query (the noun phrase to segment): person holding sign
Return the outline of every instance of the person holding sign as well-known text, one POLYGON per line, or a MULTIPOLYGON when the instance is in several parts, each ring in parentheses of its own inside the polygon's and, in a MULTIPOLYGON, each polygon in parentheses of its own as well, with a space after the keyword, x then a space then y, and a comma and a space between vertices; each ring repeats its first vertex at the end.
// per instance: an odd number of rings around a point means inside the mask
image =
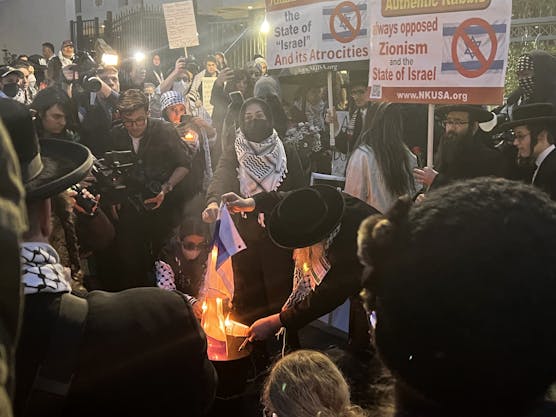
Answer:
POLYGON ((487 122, 493 118, 493 114, 478 105, 443 105, 437 108, 436 112, 442 119, 442 125, 445 129, 440 141, 440 145, 436 157, 436 170, 431 167, 426 167, 422 169, 416 168, 413 171, 415 179, 429 188, 436 188, 457 180, 488 176, 493 176, 506 178, 510 176, 511 166, 502 153, 494 149, 488 148, 483 137, 484 132, 479 127, 479 123, 487 122))

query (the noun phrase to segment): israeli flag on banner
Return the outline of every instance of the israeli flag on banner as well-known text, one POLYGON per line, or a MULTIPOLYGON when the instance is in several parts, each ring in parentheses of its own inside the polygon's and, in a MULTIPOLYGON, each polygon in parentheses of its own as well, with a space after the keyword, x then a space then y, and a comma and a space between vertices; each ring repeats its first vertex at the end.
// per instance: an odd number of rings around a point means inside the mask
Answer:
POLYGON ((474 71, 482 73, 482 68, 487 73, 502 71, 504 67, 504 62, 505 58, 504 53, 507 49, 506 43, 506 33, 509 28, 508 24, 504 22, 498 22, 481 25, 479 24, 471 24, 466 26, 465 22, 457 24, 443 24, 443 56, 441 72, 447 73, 459 70, 461 72, 470 71, 472 74, 474 71), (457 59, 454 57, 453 42, 456 38, 456 49, 457 59), (492 42, 494 38, 497 42, 492 42), (488 65, 488 68, 483 68, 488 65))
POLYGON ((367 2, 360 2, 355 5, 355 9, 347 4, 338 11, 335 4, 334 7, 323 7, 322 11, 323 21, 322 25, 323 31, 322 36, 322 40, 338 41, 334 38, 355 38, 366 37, 368 33, 367 2), (334 13, 333 22, 336 33, 334 37, 330 29, 331 19, 334 13), (357 34, 353 32, 359 27, 357 34))

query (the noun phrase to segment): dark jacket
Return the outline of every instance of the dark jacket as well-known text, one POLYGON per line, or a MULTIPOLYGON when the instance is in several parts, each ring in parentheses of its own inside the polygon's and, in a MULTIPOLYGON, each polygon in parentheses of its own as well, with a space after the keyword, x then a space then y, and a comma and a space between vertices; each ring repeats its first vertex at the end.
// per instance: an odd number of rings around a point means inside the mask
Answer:
MULTIPOLYGON (((222 195, 228 192, 234 192, 240 195, 240 185, 237 176, 238 164, 237 155, 233 146, 229 146, 220 159, 212 180, 207 191, 207 205, 213 202, 219 203, 222 195)), ((303 187, 308 185, 306 177, 304 175, 300 160, 295 146, 290 144, 285 144, 284 147, 286 153, 288 174, 278 189, 280 191, 288 191, 303 187)), ((256 240, 266 234, 266 230, 259 225, 257 221, 257 215, 253 213, 248 213, 245 220, 241 219, 236 222, 239 232, 243 239, 256 240)))
POLYGON ((102 158, 105 152, 111 151, 110 131, 112 127, 112 115, 118 100, 119 96, 115 91, 106 99, 97 98, 93 107, 89 103, 89 94, 83 94, 76 97, 78 103, 79 111, 83 116, 79 132, 80 138, 80 143, 88 147, 97 158, 102 158))
MULTIPOLYGON (((67 405, 62 415, 79 416, 172 416, 182 408, 184 415, 198 416, 210 407, 215 395, 216 381, 215 371, 206 354, 206 338, 189 305, 180 294, 154 288, 139 288, 116 293, 93 291, 87 295, 88 313, 77 360, 73 381, 67 399, 67 405)), ((23 405, 38 367, 43 360, 54 328, 61 294, 43 294, 26 295, 26 307, 20 342, 17 353, 17 390, 15 407, 17 415, 22 415, 23 405)))
MULTIPOLYGON (((485 145, 477 135, 472 138, 463 144, 456 156, 455 160, 438 166, 439 173, 436 177, 432 184, 431 190, 448 184, 454 181, 491 176, 503 178, 510 178, 512 175, 512 165, 506 156, 496 149, 492 149, 485 145)), ((439 153, 443 152, 440 147, 439 153)))
POLYGON ((556 200, 556 149, 553 149, 547 156, 543 161, 540 166, 538 170, 537 174, 533 182, 533 185, 541 189, 547 193, 552 200, 556 200))
MULTIPOLYGON (((357 233, 360 223, 369 216, 380 212, 358 199, 347 194, 343 194, 345 206, 338 235, 334 238, 327 252, 327 257, 330 263, 331 267, 320 285, 300 303, 281 312, 280 319, 283 325, 289 330, 296 331, 325 314, 329 313, 344 303, 347 299, 358 295, 362 288, 361 279, 363 268, 357 256, 357 233)), ((275 193, 260 193, 255 196, 257 210, 264 212, 268 217, 276 204, 287 194, 273 192, 275 193)), ((353 341, 352 327, 361 328, 361 321, 366 321, 366 316, 350 317, 350 336, 353 341)), ((366 338, 366 341, 356 340, 357 344, 364 344, 369 342, 368 334, 359 334, 358 337, 366 338)), ((352 302, 358 300, 354 298, 352 302)))
MULTIPOLYGON (((135 165, 132 169, 132 175, 128 176, 128 185, 135 188, 140 188, 147 183, 153 181, 161 185, 168 180, 177 167, 191 168, 191 156, 184 147, 177 131, 173 125, 162 120, 149 118, 147 127, 136 154, 133 148, 132 139, 123 125, 114 127, 111 132, 112 150, 131 150, 133 154, 135 165)), ((185 187, 183 179, 165 199, 162 207, 177 199, 182 200, 185 187)))

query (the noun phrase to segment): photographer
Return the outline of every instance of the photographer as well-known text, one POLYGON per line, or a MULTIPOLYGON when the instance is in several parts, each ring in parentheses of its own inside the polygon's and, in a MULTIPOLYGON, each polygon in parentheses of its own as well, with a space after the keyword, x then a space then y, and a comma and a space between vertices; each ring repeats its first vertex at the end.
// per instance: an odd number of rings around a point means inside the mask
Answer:
POLYGON ((181 143, 181 140, 174 126, 161 120, 147 118, 148 99, 140 90, 130 89, 121 94, 117 109, 124 124, 111 129, 111 150, 132 151, 134 166, 126 175, 127 197, 112 213, 116 222, 116 247, 118 258, 118 263, 122 270, 118 276, 120 289, 154 284, 154 278, 147 276, 152 267, 154 260, 153 254, 157 254, 163 243, 170 235, 173 228, 179 224, 185 196, 182 179, 189 173, 191 158, 181 143))
POLYGON ((111 66, 99 67, 96 71, 96 75, 101 82, 101 87, 100 91, 96 93, 94 102, 91 106, 90 93, 80 95, 79 104, 79 114, 81 121, 81 129, 80 131, 81 143, 88 147, 95 156, 100 157, 106 152, 110 150, 110 130, 112 127, 112 120, 119 97, 120 86, 118 72, 118 68, 111 66))

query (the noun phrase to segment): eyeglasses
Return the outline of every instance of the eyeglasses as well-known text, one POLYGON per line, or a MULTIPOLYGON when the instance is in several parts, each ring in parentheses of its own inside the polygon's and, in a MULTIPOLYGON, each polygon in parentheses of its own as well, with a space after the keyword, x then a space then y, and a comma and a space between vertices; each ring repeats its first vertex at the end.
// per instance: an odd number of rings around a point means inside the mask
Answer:
POLYGON ((202 242, 198 244, 196 244, 193 242, 182 242, 182 247, 183 249, 191 251, 196 250, 202 250, 206 248, 207 246, 206 242, 202 242))
POLYGON ((516 140, 521 141, 530 136, 530 133, 526 133, 528 134, 514 134, 513 137, 516 140))
POLYGON ((459 127, 470 124, 469 123, 469 121, 457 120, 453 120, 450 119, 442 121, 442 125, 443 127, 450 126, 459 127))
POLYGON ((139 127, 143 127, 145 124, 147 120, 147 118, 139 118, 141 119, 131 120, 125 120, 123 121, 123 125, 126 127, 131 127, 135 125, 135 126, 139 127))

